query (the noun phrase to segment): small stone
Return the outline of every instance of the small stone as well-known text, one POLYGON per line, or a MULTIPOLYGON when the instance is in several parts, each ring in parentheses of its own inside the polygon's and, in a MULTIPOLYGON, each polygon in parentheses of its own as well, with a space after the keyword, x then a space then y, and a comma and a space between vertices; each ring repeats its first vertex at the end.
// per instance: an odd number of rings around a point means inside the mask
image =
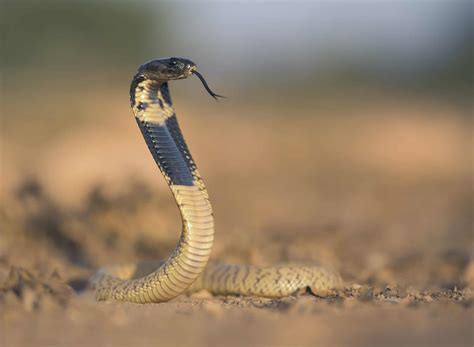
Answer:
POLYGON ((397 297, 389 297, 385 299, 385 301, 391 303, 395 304, 396 303, 400 303, 401 301, 401 299, 397 297))
POLYGON ((383 291, 383 295, 387 298, 391 298, 398 297, 398 291, 396 287, 390 286, 386 286, 384 290, 383 291))
POLYGON ((430 302, 434 301, 433 297, 430 295, 426 295, 424 298, 424 299, 426 302, 430 302))
POLYGON ((409 289, 408 292, 409 292, 409 296, 411 296, 413 298, 417 300, 421 299, 422 297, 419 291, 415 289, 409 289))
POLYGON ((355 283, 351 285, 350 289, 352 289, 354 291, 359 291, 362 287, 362 286, 356 283, 355 283))
POLYGON ((212 315, 212 316, 221 317, 223 314, 223 307, 220 303, 213 301, 206 301, 202 303, 202 307, 204 311, 212 315))

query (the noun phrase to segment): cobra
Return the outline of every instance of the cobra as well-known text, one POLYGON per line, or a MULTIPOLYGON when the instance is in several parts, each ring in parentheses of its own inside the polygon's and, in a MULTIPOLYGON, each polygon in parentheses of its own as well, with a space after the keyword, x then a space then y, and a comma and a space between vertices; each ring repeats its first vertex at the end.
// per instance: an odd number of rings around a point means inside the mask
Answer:
POLYGON ((293 294, 301 290, 309 289, 316 295, 325 296, 342 285, 342 280, 336 272, 318 266, 280 265, 260 268, 250 265, 232 265, 209 261, 214 239, 214 221, 210 199, 203 181, 181 132, 173 106, 167 82, 173 80, 184 79, 194 74, 200 79, 208 93, 216 99, 221 96, 212 92, 204 78, 197 70, 196 64, 185 58, 170 57, 150 61, 140 66, 131 83, 130 92, 131 107, 146 144, 165 179, 178 206, 182 220, 182 231, 178 244, 167 260, 126 265, 118 265, 100 269, 90 278, 98 300, 114 300, 138 303, 154 303, 168 301, 185 292, 205 289, 214 294, 252 295, 267 297, 281 297, 293 294))

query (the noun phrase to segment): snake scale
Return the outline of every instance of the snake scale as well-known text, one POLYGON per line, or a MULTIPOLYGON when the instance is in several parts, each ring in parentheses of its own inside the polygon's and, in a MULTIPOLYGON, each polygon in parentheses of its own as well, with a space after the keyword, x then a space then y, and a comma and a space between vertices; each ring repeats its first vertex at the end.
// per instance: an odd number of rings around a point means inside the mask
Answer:
POLYGON ((196 64, 187 59, 173 57, 153 60, 141 65, 131 83, 130 92, 131 107, 141 132, 152 155, 167 183, 179 208, 182 219, 182 233, 176 248, 166 261, 114 266, 100 269, 92 276, 91 283, 94 288, 97 300, 114 300, 138 303, 152 303, 168 301, 183 293, 205 289, 215 294, 253 295, 267 297, 281 297, 293 294, 302 289, 309 289, 316 295, 325 296, 342 285, 342 280, 337 273, 317 266, 281 265, 261 268, 249 265, 231 265, 220 263, 208 262, 210 256, 214 238, 214 223, 211 203, 203 181, 180 130, 173 107, 168 86, 168 81, 187 78, 193 74, 199 78, 210 95, 215 98, 220 97, 211 90, 203 77, 196 69, 196 64))

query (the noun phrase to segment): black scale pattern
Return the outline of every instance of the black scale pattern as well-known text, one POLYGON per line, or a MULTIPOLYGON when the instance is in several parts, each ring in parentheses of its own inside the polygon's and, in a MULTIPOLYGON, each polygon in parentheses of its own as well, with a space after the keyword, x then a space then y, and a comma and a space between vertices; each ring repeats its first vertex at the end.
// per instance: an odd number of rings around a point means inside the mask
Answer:
POLYGON ((193 177, 189 163, 182 151, 167 127, 162 125, 152 124, 143 121, 137 120, 138 125, 145 139, 147 145, 152 155, 160 169, 169 180, 171 184, 177 185, 192 186, 193 184, 193 177))

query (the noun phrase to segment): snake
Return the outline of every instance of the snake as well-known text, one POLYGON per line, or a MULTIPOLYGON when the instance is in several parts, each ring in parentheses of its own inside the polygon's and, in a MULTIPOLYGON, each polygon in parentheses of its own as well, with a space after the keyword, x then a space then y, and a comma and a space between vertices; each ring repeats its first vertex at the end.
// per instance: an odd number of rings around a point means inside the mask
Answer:
POLYGON ((187 78, 192 75, 197 76, 208 93, 216 99, 222 97, 211 90, 204 77, 197 70, 197 65, 189 59, 178 57, 169 57, 149 61, 141 65, 132 80, 130 88, 130 103, 137 123, 142 135, 178 206, 182 221, 182 232, 176 247, 169 257, 163 261, 153 261, 104 267, 97 270, 90 280, 96 299, 100 301, 123 301, 141 304, 166 302, 184 293, 206 290, 215 295, 235 295, 277 298, 291 295, 305 290, 323 298, 342 286, 342 279, 335 270, 314 265, 285 264, 263 267, 229 264, 209 260, 214 240, 214 217, 209 195, 180 129, 171 98, 168 82, 187 78))

